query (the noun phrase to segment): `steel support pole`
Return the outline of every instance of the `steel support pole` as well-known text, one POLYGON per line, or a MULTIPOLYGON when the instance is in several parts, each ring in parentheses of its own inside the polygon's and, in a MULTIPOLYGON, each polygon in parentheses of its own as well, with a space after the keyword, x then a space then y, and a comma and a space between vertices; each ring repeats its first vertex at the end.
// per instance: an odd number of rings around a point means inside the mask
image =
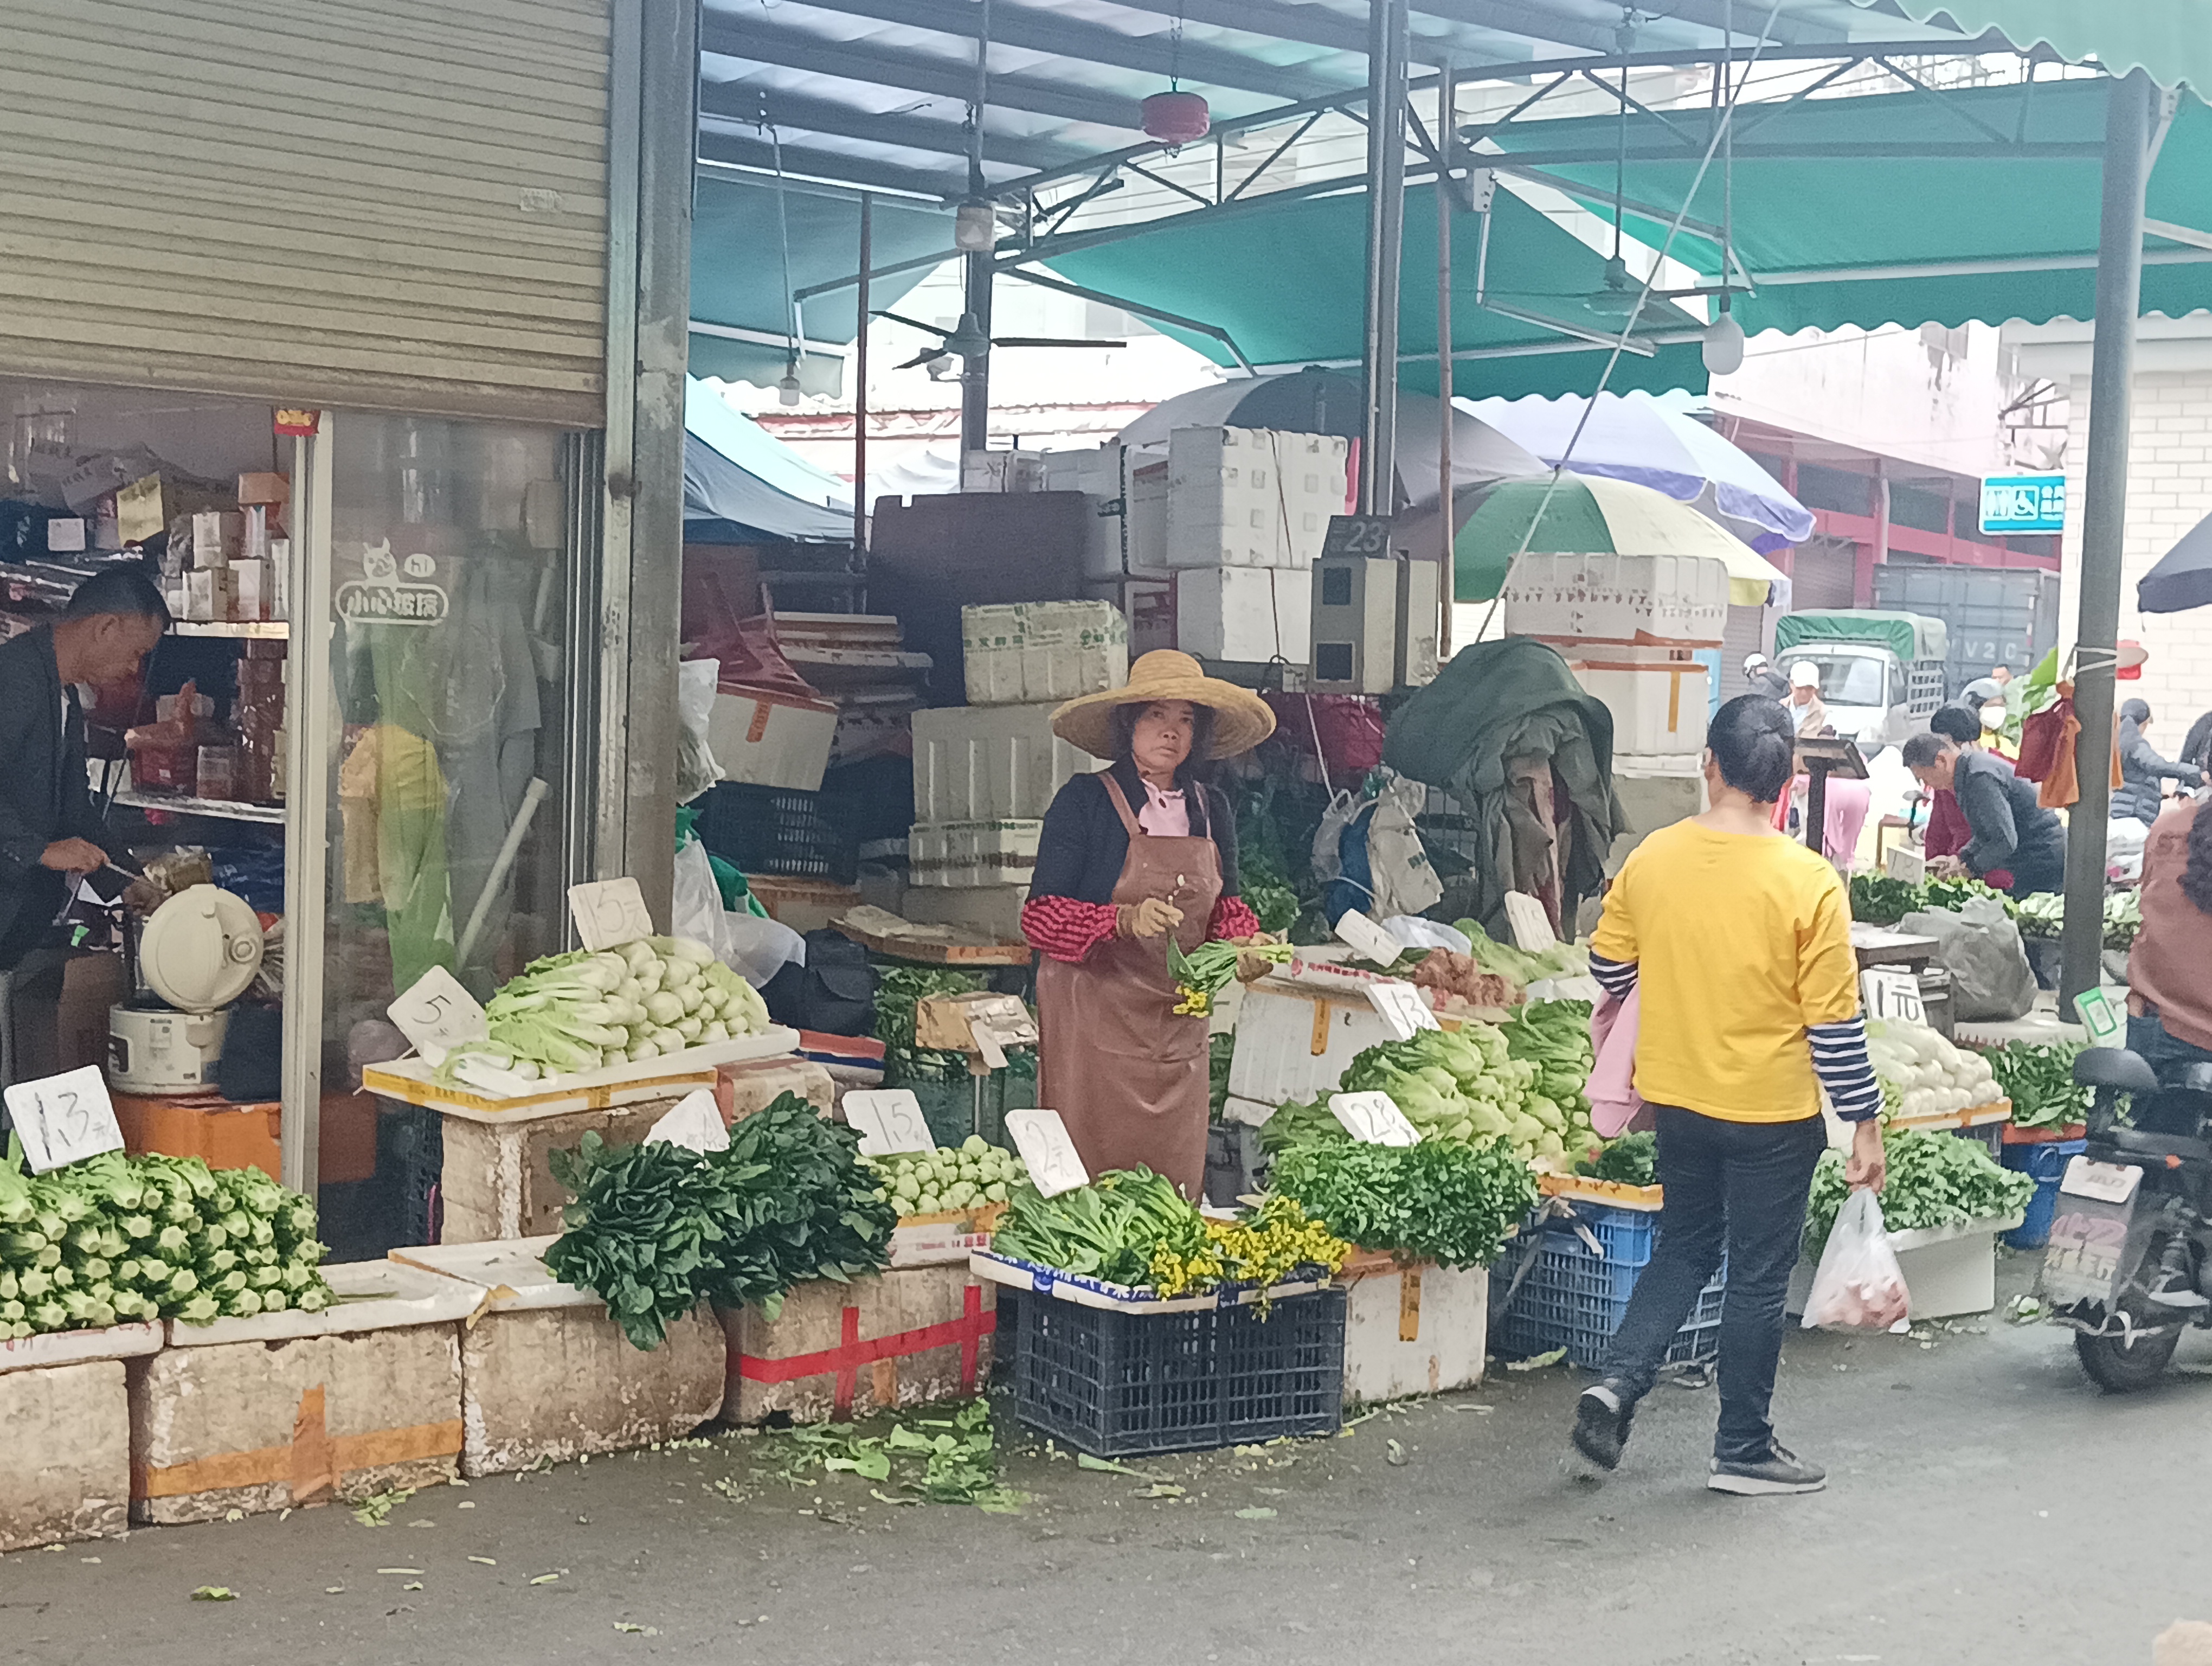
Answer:
POLYGON ((2080 797, 2069 813, 2062 964, 2062 1000, 2068 1003, 2100 982, 2117 633, 2121 595, 2135 337, 2140 299, 2145 188, 2154 90, 2148 77, 2139 70, 2110 83, 2104 155, 2102 200, 2087 452, 2081 587, 2076 634, 2075 711, 2081 726, 2076 754, 2080 797))
POLYGON ((1408 14, 1407 0, 1373 0, 1370 9, 1366 138, 1368 216, 1363 355, 1365 403, 1358 498, 1363 513, 1388 514, 1395 508, 1395 439, 1404 188, 1406 58, 1408 14))
POLYGON ((1453 372, 1454 333, 1452 277, 1453 214, 1456 185, 1450 167, 1455 145, 1455 70, 1448 56, 1439 70, 1436 133, 1441 153, 1436 182, 1435 204, 1437 243, 1438 391, 1440 410, 1438 458, 1438 492, 1440 517, 1438 663, 1448 663, 1453 654, 1452 629, 1455 597, 1453 372))
MULTIPOLYGON (((989 385, 990 356, 988 345, 982 355, 963 361, 961 435, 963 452, 987 450, 989 423, 989 385)), ((974 316, 987 341, 993 331, 992 297, 995 264, 990 250, 969 253, 965 260, 964 308, 974 316)))
POLYGON ((865 569, 867 541, 866 451, 867 445, 869 352, 868 337, 871 301, 872 195, 864 192, 859 198, 859 277, 856 299, 855 375, 853 522, 854 556, 856 567, 865 569))

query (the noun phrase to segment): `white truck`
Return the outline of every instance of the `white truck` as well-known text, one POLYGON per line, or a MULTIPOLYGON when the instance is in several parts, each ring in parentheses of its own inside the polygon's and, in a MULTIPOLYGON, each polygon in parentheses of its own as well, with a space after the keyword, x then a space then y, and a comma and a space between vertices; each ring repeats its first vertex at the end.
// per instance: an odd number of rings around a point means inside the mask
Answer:
POLYGON ((1853 610, 1788 613, 1776 622, 1774 662, 1785 675, 1799 662, 1811 662, 1820 675, 1820 694, 1837 736, 1856 740, 1877 733, 1884 745, 1899 745, 1922 729, 1946 696, 1947 628, 1942 621, 1921 614, 1853 610))

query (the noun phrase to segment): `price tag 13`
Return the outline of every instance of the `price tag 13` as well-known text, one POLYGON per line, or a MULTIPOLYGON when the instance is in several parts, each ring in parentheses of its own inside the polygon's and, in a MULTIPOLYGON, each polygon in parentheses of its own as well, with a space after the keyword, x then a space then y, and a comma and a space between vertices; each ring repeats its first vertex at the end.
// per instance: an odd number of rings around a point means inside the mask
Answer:
POLYGON ((91 1066, 5 1088, 3 1097, 12 1123, 20 1134, 29 1166, 33 1173, 43 1173, 76 1161, 123 1148, 124 1142, 100 1067, 91 1066))
POLYGON ((1916 1025, 1925 1024, 1925 1011, 1917 976, 1911 971, 1876 968, 1861 973, 1863 1006, 1868 1017, 1916 1025))
POLYGON ((1394 937, 1359 910, 1348 910, 1339 918, 1333 929, 1336 936, 1361 956, 1376 964, 1387 966, 1395 962, 1404 950, 1394 937))
POLYGON ((1409 1041, 1418 1031, 1440 1028, 1433 1012, 1415 985, 1399 980, 1383 980, 1365 985, 1368 999, 1396 1041, 1409 1041))
POLYGON ((635 878, 625 876, 616 879, 576 885, 568 889, 569 904, 580 940, 587 950, 596 952, 655 934, 653 925, 635 878))
POLYGON ((1048 1110, 1019 1110, 1006 1112, 1005 1124, 1029 1170, 1030 1179, 1042 1196, 1050 1197, 1089 1183, 1091 1178, 1057 1111, 1048 1110))
POLYGON ((1329 1102, 1330 1110, 1347 1132, 1359 1142, 1391 1146, 1410 1146, 1418 1143, 1419 1135, 1392 1098, 1383 1091, 1332 1094, 1329 1102))
POLYGON ((422 1056, 434 1067, 441 1064, 453 1048, 486 1037, 489 1020, 483 1009, 447 969, 434 966, 386 1008, 388 1017, 422 1056))
POLYGON ((909 1089, 848 1091, 842 1103, 848 1122, 859 1132, 860 1154, 870 1157, 934 1150, 936 1142, 927 1128, 916 1094, 909 1089))

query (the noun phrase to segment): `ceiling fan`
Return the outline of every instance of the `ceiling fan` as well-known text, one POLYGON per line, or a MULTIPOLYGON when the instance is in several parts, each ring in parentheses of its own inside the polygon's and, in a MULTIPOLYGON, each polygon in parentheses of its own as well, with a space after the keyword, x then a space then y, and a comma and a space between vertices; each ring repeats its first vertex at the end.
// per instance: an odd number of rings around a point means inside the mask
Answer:
POLYGON ((900 369, 915 368, 951 355, 971 361, 985 356, 992 348, 1118 348, 1127 345, 1126 340, 1016 337, 986 337, 973 312, 963 311, 955 326, 949 330, 887 310, 876 310, 872 314, 941 337, 939 344, 896 367, 900 369))

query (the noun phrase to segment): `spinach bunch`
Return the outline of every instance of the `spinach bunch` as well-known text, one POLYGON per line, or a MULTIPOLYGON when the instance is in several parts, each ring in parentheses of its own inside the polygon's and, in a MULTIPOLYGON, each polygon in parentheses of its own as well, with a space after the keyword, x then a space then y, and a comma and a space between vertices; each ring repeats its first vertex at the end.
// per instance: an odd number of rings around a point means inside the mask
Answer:
POLYGON ((2081 1121, 2086 1117, 2092 1091, 2073 1081, 2073 1064, 2084 1044, 2069 1042, 2039 1043, 2014 1040, 1985 1054, 2000 1089, 2013 1104, 2012 1123, 2021 1128, 2039 1128, 2081 1121))
MULTIPOLYGON (((1892 1128, 1884 1136, 1889 1172, 1880 1200, 1885 1226, 1893 1232, 2002 1218, 2023 1207, 2034 1192, 2034 1183, 2027 1175, 2002 1168, 1979 1143, 1948 1133, 1892 1128)), ((1817 1262, 1849 1191, 1844 1177, 1844 1153, 1832 1149, 1823 1154, 1814 1177, 1803 1243, 1807 1256, 1817 1262)))
POLYGON ((1271 1189, 1299 1203, 1337 1236, 1366 1250, 1392 1252, 1407 1261, 1433 1261, 1448 1268, 1489 1265, 1538 1200, 1529 1165, 1500 1145, 1474 1147, 1452 1140, 1424 1140, 1412 1146, 1393 1147, 1341 1141, 1299 1145, 1278 1156, 1270 1174, 1271 1189))
POLYGON ((709 1256, 719 1256, 723 1237, 707 1164, 696 1152, 664 1142, 609 1147, 597 1133, 586 1133, 575 1151, 555 1150, 548 1157, 554 1177, 577 1196, 562 1212, 566 1231, 547 1250, 543 1260, 556 1277, 598 1294, 635 1347, 648 1351, 659 1346, 669 1322, 693 1309, 709 1256))

